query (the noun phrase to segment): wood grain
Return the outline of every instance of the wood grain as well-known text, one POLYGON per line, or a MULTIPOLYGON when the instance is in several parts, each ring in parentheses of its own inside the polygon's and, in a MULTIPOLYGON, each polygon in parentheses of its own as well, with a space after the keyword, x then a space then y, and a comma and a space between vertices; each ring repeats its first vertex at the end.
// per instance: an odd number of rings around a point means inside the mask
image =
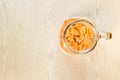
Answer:
POLYGON ((118 0, 62 0, 0 0, 0 80, 120 80, 120 45, 119 40, 120 42, 120 37, 119 35, 120 33, 119 28, 120 30, 119 24, 120 26, 120 9, 119 11, 120 4, 119 6, 120 1, 118 0), (99 31, 108 32, 112 32, 113 36, 114 37, 110 40, 103 40, 101 39, 98 43, 96 47, 91 53, 83 55, 74 56, 70 56, 63 54, 63 53, 59 48, 59 35, 58 33, 61 25, 64 20, 68 18, 69 17, 86 17, 91 19, 96 25, 99 31))

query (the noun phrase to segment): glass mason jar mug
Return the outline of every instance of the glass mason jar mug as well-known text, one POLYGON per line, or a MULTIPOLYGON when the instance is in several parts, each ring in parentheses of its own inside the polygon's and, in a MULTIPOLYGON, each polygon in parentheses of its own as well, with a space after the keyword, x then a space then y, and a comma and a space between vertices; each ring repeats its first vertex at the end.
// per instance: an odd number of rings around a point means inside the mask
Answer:
POLYGON ((111 39, 112 35, 112 34, 108 32, 102 33, 104 32, 98 32, 95 25, 90 20, 86 18, 70 18, 66 20, 65 20, 61 28, 60 29, 60 47, 61 49, 64 53, 73 55, 76 54, 84 54, 89 52, 94 49, 97 43, 100 38, 105 38, 106 40, 111 39))

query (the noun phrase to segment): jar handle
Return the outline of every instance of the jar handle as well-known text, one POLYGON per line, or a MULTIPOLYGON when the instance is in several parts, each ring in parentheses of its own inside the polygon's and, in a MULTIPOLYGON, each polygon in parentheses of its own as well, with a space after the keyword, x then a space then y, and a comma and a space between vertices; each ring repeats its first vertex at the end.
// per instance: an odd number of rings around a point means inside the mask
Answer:
POLYGON ((100 40, 102 38, 103 38, 107 40, 111 39, 112 37, 112 33, 108 32, 99 32, 98 36, 100 40))

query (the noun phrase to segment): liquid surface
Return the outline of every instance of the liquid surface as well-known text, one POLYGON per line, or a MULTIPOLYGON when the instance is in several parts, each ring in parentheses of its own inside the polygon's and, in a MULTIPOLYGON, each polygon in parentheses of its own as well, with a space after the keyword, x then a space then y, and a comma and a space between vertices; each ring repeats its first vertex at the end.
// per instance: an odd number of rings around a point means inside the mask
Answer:
POLYGON ((93 41, 92 42, 93 36, 93 32, 89 25, 85 24, 87 23, 82 22, 78 22, 73 24, 67 29, 65 36, 65 39, 68 46, 70 48, 75 51, 79 51, 87 49, 90 47, 93 41))

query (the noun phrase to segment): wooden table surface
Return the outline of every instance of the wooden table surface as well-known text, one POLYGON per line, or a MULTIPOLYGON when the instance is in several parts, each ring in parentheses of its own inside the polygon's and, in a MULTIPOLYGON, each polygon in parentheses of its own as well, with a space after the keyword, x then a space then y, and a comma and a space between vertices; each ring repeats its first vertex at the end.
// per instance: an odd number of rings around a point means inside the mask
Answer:
POLYGON ((120 0, 0 0, 0 80, 120 80, 120 0), (107 40, 101 39, 98 43, 95 49, 89 54, 80 55, 76 56, 70 56, 63 54, 63 53, 59 48, 59 35, 58 33, 61 25, 64 20, 68 18, 69 17, 86 17, 92 20, 96 25, 98 30, 101 31, 106 32, 110 32, 113 34, 113 38, 111 40, 107 40))

